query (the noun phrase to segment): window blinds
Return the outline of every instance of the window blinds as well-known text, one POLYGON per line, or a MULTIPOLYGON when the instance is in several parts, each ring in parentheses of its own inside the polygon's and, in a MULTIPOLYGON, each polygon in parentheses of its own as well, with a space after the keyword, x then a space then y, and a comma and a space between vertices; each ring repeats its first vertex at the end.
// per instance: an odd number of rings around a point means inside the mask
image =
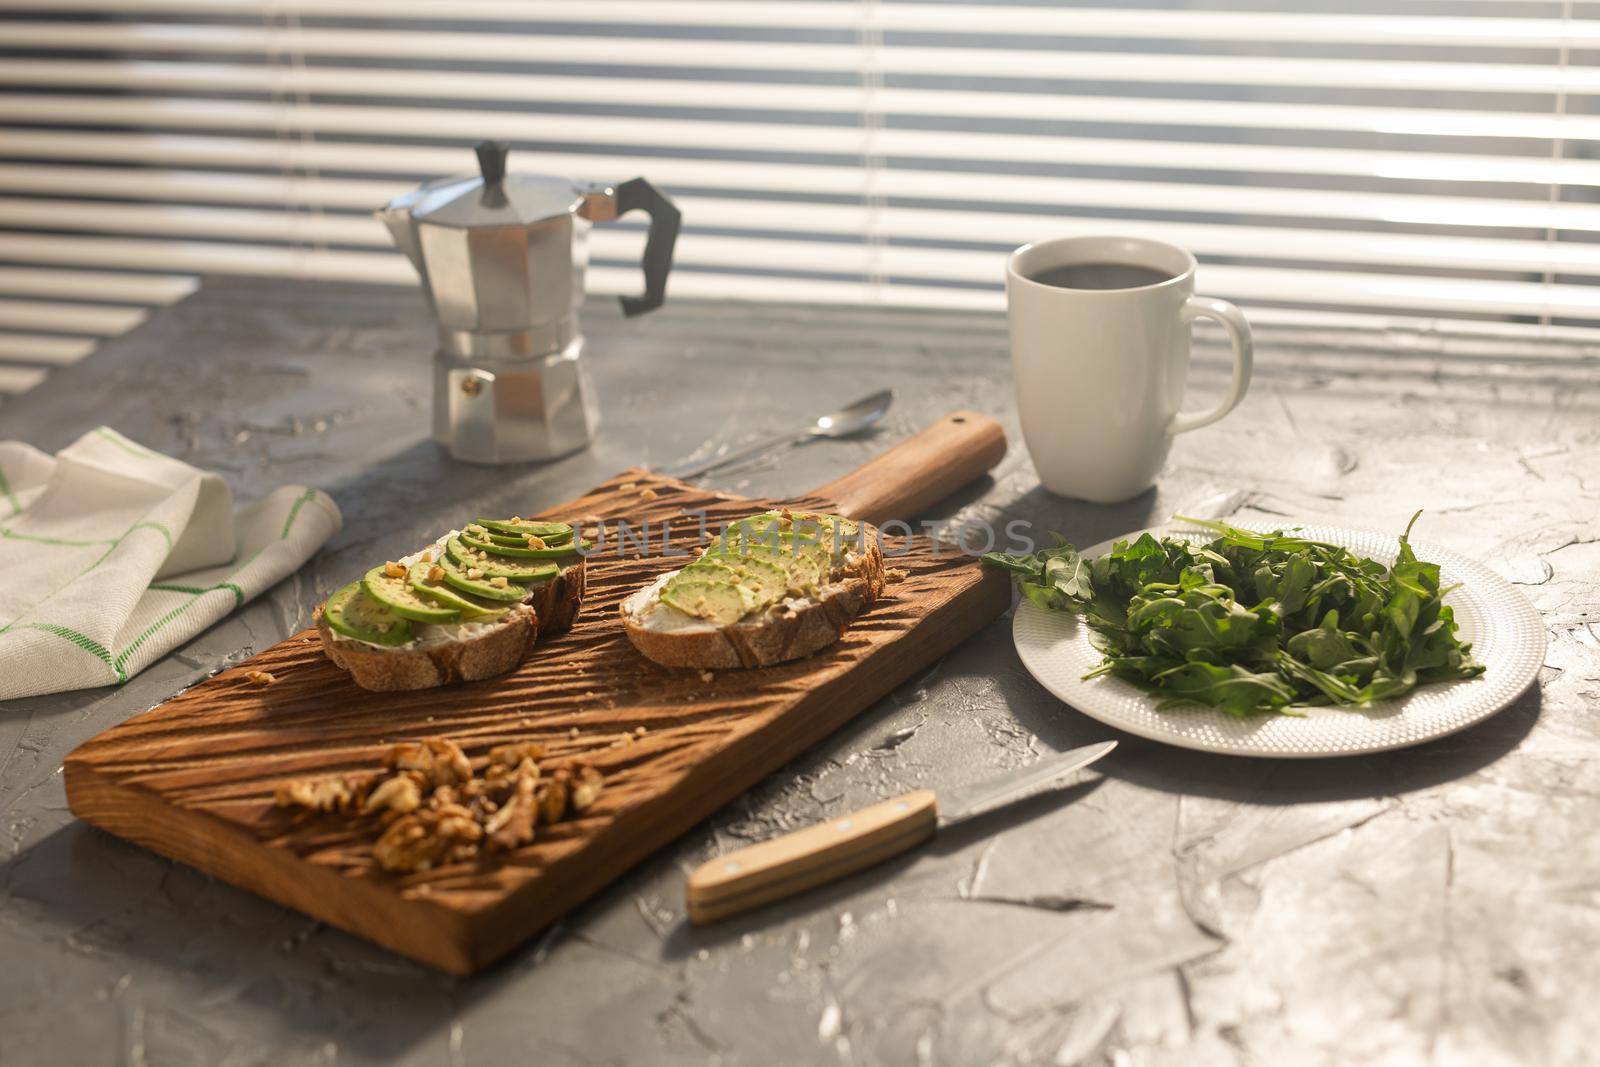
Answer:
MULTIPOLYGON (((472 168, 471 144, 488 136, 513 143, 513 166, 596 180, 649 176, 685 210, 673 295, 999 309, 1005 252, 1030 238, 1131 230, 1191 247, 1202 259, 1202 288, 1277 321, 1427 317, 1587 327, 1600 323, 1600 112, 1600 4, 1522 0, 1347 0, 1343 3, 1137 0, 1121 5, 866 1, 630 0, 578 3, 509 0, 0 0, 0 332, 0 355, 37 349, 40 364, 77 358, 55 332, 101 335, 190 290, 198 273, 239 273, 413 284, 371 209, 419 180, 472 168)), ((635 288, 640 225, 597 228, 593 289, 635 288)))

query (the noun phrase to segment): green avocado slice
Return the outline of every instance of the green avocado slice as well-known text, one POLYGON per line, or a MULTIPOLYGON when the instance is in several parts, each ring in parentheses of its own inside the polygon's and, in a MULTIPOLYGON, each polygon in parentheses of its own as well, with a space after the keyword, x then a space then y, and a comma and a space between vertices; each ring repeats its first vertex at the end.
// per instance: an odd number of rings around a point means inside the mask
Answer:
POLYGON ((412 589, 426 599, 459 611, 464 619, 481 620, 485 616, 502 614, 506 609, 503 603, 497 604, 454 591, 441 580, 430 580, 427 576, 436 563, 428 559, 421 559, 412 565, 408 573, 407 580, 412 589))
POLYGON ((385 564, 373 568, 362 578, 361 585, 366 596, 401 617, 415 621, 437 624, 459 622, 463 613, 455 608, 443 606, 422 597, 411 587, 406 577, 391 577, 385 574, 385 564))
POLYGON ((547 580, 556 576, 561 569, 557 564, 545 562, 519 562, 490 554, 488 549, 474 548, 465 544, 460 536, 449 538, 446 544, 445 559, 456 565, 458 570, 476 569, 482 572, 484 578, 504 577, 514 582, 531 582, 547 580))
POLYGON ((378 645, 395 646, 406 644, 411 638, 409 623, 385 607, 373 601, 364 593, 361 581, 351 583, 332 594, 324 605, 323 617, 333 631, 353 639, 378 645))
MULTIPOLYGON (((448 553, 435 561, 441 567, 444 583, 461 592, 496 602, 508 603, 522 600, 528 593, 528 587, 511 582, 503 587, 492 584, 491 578, 507 576, 484 573, 482 578, 468 578, 465 566, 448 553)), ((470 566, 482 570, 479 562, 471 559, 470 566)))
POLYGON ((699 576, 681 573, 666 583, 660 595, 662 602, 687 615, 704 619, 719 626, 726 626, 739 620, 756 607, 754 594, 742 586, 719 581, 703 573, 699 576))
POLYGON ((752 607, 748 610, 758 610, 772 604, 785 595, 790 585, 789 575, 785 569, 767 557, 708 554, 682 569, 680 574, 683 579, 693 578, 740 586, 748 592, 752 607))
MULTIPOLYGON (((471 524, 463 531, 480 540, 485 540, 497 545, 516 548, 528 548, 528 535, 506 535, 486 531, 480 534, 473 528, 478 524, 471 524)), ((564 533, 540 537, 547 547, 556 548, 569 544, 573 539, 573 532, 569 530, 564 533)))
POLYGON ((737 560, 737 569, 742 579, 742 583, 753 590, 763 606, 774 603, 787 593, 790 583, 790 578, 785 568, 775 561, 758 556, 737 560))
POLYGON ((515 523, 509 520, 476 519, 473 524, 484 528, 491 533, 506 536, 514 537, 525 543, 526 536, 531 535, 540 537, 548 542, 553 541, 570 540, 573 533, 573 527, 564 523, 529 520, 524 520, 515 523))
MULTIPOLYGON (((473 549, 508 558, 521 559, 555 559, 575 555, 580 552, 580 547, 571 544, 543 549, 536 549, 528 547, 513 547, 500 544, 463 532, 459 537, 463 545, 473 549)), ((585 542, 581 547, 583 551, 593 546, 585 542)))
POLYGON ((722 581, 731 584, 737 583, 738 573, 731 564, 735 561, 725 561, 720 558, 707 555, 684 567, 679 573, 684 576, 704 577, 709 580, 722 581))

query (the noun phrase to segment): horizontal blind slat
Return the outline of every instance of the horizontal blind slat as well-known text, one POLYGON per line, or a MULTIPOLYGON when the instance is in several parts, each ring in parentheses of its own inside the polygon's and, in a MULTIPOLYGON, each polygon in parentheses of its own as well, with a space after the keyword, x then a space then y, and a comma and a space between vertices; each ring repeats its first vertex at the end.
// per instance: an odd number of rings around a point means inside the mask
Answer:
MULTIPOLYGON (((1434 79, 1444 88, 1462 87, 1463 78, 1477 70, 1483 89, 1555 92, 1593 91, 1593 72, 1508 63, 1502 64, 1187 55, 1126 51, 1121 53, 881 44, 866 52, 858 42, 769 42, 502 32, 230 26, 166 23, 116 24, 28 21, 9 25, 5 44, 13 49, 93 49, 124 53, 253 54, 265 57, 299 56, 604 65, 611 68, 644 67, 855 74, 865 69, 892 74, 970 74, 1003 77, 1172 81, 1211 81, 1195 74, 1211 70, 1221 84, 1264 84, 1341 85, 1340 76, 1359 86, 1427 88, 1434 79)), ((1557 38, 1550 47, 1600 47, 1600 23, 1588 23, 1590 37, 1557 38)), ((1484 36, 1474 43, 1507 47, 1517 42, 1484 36)), ((1141 22, 1163 22, 1176 12, 1139 16, 1141 22)))
MULTIPOLYGON (((863 153, 870 147, 887 152, 959 153, 975 144, 1002 145, 1017 159, 1051 159, 1053 135, 995 134, 892 128, 870 129, 859 124, 760 121, 763 109, 753 109, 751 120, 666 119, 601 115, 530 114, 495 110, 162 97, 109 98, 0 92, 0 119, 37 122, 276 130, 291 122, 326 132, 361 134, 378 127, 404 131, 410 136, 453 137, 468 129, 528 140, 645 144, 690 144, 702 149, 863 153)), ((1600 139, 1600 117, 1282 104, 1237 105, 1223 102, 1082 97, 1046 98, 1059 120, 1324 131, 1415 136, 1467 136, 1532 140, 1559 138, 1600 139)), ((970 94, 940 93, 948 107, 977 107, 970 94)), ((895 94, 887 89, 881 95, 892 102, 895 94)))
MULTIPOLYGON (((1468 201, 1451 197, 1205 185, 1177 182, 1129 181, 951 173, 894 169, 879 181, 880 196, 971 201, 991 205, 1115 208, 1150 213, 1172 211, 1461 226, 1465 203, 1473 227, 1539 229, 1585 232, 1600 231, 1600 205, 1479 197, 1468 201)), ((611 181, 635 169, 647 172, 664 184, 671 184, 672 167, 655 168, 653 160, 555 160, 539 155, 540 164, 581 163, 590 165, 567 168, 577 177, 611 181)), ((736 187, 774 197, 817 192, 826 186, 803 169, 768 166, 756 170, 770 182, 752 181, 736 187)), ((50 169, 0 165, 0 187, 50 189, 50 169)), ((215 184, 220 199, 244 199, 243 189, 253 188, 263 195, 275 180, 258 176, 222 175, 215 184)), ((107 175, 101 186, 91 169, 64 173, 56 187, 117 192, 119 175, 107 175)), ((307 201, 360 205, 355 197, 339 197, 335 179, 315 179, 304 186, 307 201)), ((362 183, 355 187, 376 206, 384 199, 383 192, 409 183, 362 183)), ((843 170, 836 193, 862 194, 856 171, 843 170)), ((182 186, 202 185, 202 177, 180 180, 182 186)), ((293 183, 280 185, 285 196, 292 196, 293 183)))
MULTIPOLYGON (((1600 42, 1600 22, 1577 19, 1436 15, 1391 15, 1376 19, 1358 14, 1310 14, 1264 11, 1166 10, 1157 18, 1136 9, 984 4, 842 3, 786 2, 761 4, 742 0, 608 0, 604 3, 581 5, 534 0, 524 3, 431 0, 274 0, 273 11, 307 16, 330 15, 382 18, 478 18, 524 21, 782 29, 852 29, 867 25, 890 30, 1155 39, 1378 43, 1415 45, 1468 46, 1503 43, 1527 47, 1559 47, 1565 43, 1600 42)), ((148 0, 120 5, 124 10, 249 12, 238 5, 219 2, 169 4, 148 0)), ((8 0, 2 6, 39 8, 38 1, 8 0)))
MULTIPOLYGON (((323 242, 387 248, 392 244, 388 232, 368 214, 322 214, 325 207, 372 209, 407 186, 392 182, 380 192, 362 181, 348 198, 319 196, 327 181, 312 189, 274 181, 254 203, 273 205, 272 209, 248 210, 153 203, 109 203, 79 200, 0 197, 0 225, 32 229, 323 242)), ((1303 261, 1311 257, 1337 263, 1600 276, 1600 243, 1497 239, 1140 221, 1125 227, 1141 236, 1182 245, 1203 256, 1303 261)), ((885 238, 930 242, 957 241, 1015 246, 1040 238, 1100 234, 1107 230, 1107 220, 1053 215, 771 202, 681 195, 675 199, 686 216, 720 228, 795 234, 802 238, 827 234, 849 239, 871 226, 885 238)), ((795 238, 752 237, 771 247, 761 265, 782 265, 795 238)), ((869 256, 847 247, 836 262, 840 269, 867 270, 869 256)), ((700 237, 691 229, 683 246, 691 258, 700 237)), ((0 166, 0 189, 5 187, 5 168, 0 166)))
MULTIPOLYGON (((119 335, 139 324, 146 316, 144 309, 113 306, 0 298, 0 327, 17 327, 63 333, 102 336, 119 335)), ((6 239, 0 235, 0 242, 6 239)))
POLYGON ((170 304, 194 292, 198 285, 197 278, 167 275, 141 274, 87 270, 0 267, 0 293, 14 295, 67 297, 78 299, 140 304, 170 304))
MULTIPOLYGON (((1423 152, 1394 152, 1290 146, 1260 146, 1190 142, 1054 137, 1047 142, 1054 153, 1048 162, 1066 165, 1104 164, 1109 158, 1128 168, 1208 170, 1465 183, 1600 185, 1600 161, 1567 158, 1484 156, 1423 152)), ((16 155, 48 158, 266 167, 277 170, 386 171, 414 176, 459 173, 464 167, 462 148, 419 144, 313 141, 165 133, 49 130, 0 126, 0 142, 16 155)), ((641 159, 664 181, 721 188, 807 188, 817 193, 858 192, 866 185, 857 169, 823 165, 777 167, 737 160, 703 160, 644 155, 634 157, 541 151, 526 153, 544 170, 606 176, 641 159)), ((976 146, 986 143, 981 135, 962 135, 976 146)))
MULTIPOLYGON (((1138 55, 1102 52, 1050 52, 986 49, 893 47, 879 50, 869 67, 888 74, 951 75, 1187 85, 1586 94, 1600 93, 1600 72, 1592 68, 1500 63, 1453 63, 1238 56, 1138 55)), ((753 106, 744 100, 728 101, 728 82, 639 77, 613 78, 540 74, 407 70, 401 87, 389 69, 119 60, 11 59, 0 70, 0 80, 11 84, 128 86, 245 91, 294 91, 393 96, 399 88, 406 96, 463 99, 613 101, 710 107, 753 106)), ((792 93, 789 108, 831 109, 862 106, 862 90, 854 86, 745 82, 740 91, 792 93)), ((665 54, 658 66, 734 66, 751 58, 737 42, 722 63, 718 56, 676 49, 665 54)), ((927 93, 899 109, 937 111, 935 94, 927 93)), ((987 97, 1002 114, 1009 98, 1024 95, 996 87, 987 97)), ((819 69, 854 70, 863 64, 827 63, 819 69)))
POLYGON ((92 339, 26 333, 0 332, 0 359, 62 366, 77 362, 88 355, 95 349, 97 342, 92 339))
MULTIPOLYGON (((1521 282, 1207 265, 1202 286, 1209 292, 1244 301, 1261 300, 1437 310, 1453 312, 1594 317, 1600 314, 1600 287, 1521 282)), ((267 274, 415 285, 415 275, 400 255, 327 249, 293 249, 256 245, 0 234, 0 259, 49 262, 72 261, 171 269, 199 269, 222 273, 267 274)), ((887 273, 904 270, 903 279, 921 278, 931 282, 995 279, 989 289, 912 285, 892 280, 879 295, 874 287, 855 282, 870 295, 865 302, 897 301, 924 287, 946 306, 997 307, 1001 298, 997 285, 1003 254, 943 252, 926 256, 927 249, 877 249, 887 273)), ((722 294, 735 297, 774 289, 798 280, 767 278, 751 287, 752 276, 742 273, 756 257, 735 238, 704 238, 673 278, 674 291, 696 274, 695 266, 732 268, 719 281, 722 294)), ((632 291, 638 287, 638 270, 596 268, 595 277, 619 281, 616 291, 632 291)), ((824 267, 838 264, 837 250, 815 250, 806 257, 824 267)), ((631 235, 595 233, 598 254, 631 235)), ((6 322, 1 301, 0 324, 6 322)), ((689 281, 690 289, 706 283, 689 281)))

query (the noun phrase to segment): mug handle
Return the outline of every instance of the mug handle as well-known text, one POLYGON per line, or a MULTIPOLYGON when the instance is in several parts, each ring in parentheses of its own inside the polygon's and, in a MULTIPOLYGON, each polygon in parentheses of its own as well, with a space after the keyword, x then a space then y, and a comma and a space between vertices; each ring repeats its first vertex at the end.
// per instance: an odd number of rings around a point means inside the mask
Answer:
POLYGON ((1208 297, 1190 296, 1180 310, 1180 318, 1186 325, 1198 318, 1208 318, 1220 323, 1229 334, 1234 355, 1232 382, 1228 396, 1213 410, 1200 413, 1175 413, 1169 425, 1169 433, 1174 435, 1212 424, 1231 412, 1245 396, 1251 380, 1253 365, 1253 348, 1251 331, 1248 322, 1236 306, 1223 300, 1208 297))

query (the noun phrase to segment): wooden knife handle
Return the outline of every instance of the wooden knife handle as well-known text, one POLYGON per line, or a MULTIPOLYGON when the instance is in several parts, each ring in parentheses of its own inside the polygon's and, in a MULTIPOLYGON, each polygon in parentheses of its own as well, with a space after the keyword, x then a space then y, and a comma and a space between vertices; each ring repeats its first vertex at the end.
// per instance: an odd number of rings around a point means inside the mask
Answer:
POLYGON ((890 519, 910 520, 996 466, 1005 455, 1007 446, 1003 428, 994 420, 979 413, 963 410, 948 414, 933 425, 848 474, 812 492, 834 502, 843 516, 878 525, 890 519))
POLYGON ((834 880, 880 862, 924 842, 936 832, 937 806, 933 791, 919 790, 784 836, 741 849, 704 864, 689 876, 686 893, 688 916, 694 924, 706 924, 834 880))

